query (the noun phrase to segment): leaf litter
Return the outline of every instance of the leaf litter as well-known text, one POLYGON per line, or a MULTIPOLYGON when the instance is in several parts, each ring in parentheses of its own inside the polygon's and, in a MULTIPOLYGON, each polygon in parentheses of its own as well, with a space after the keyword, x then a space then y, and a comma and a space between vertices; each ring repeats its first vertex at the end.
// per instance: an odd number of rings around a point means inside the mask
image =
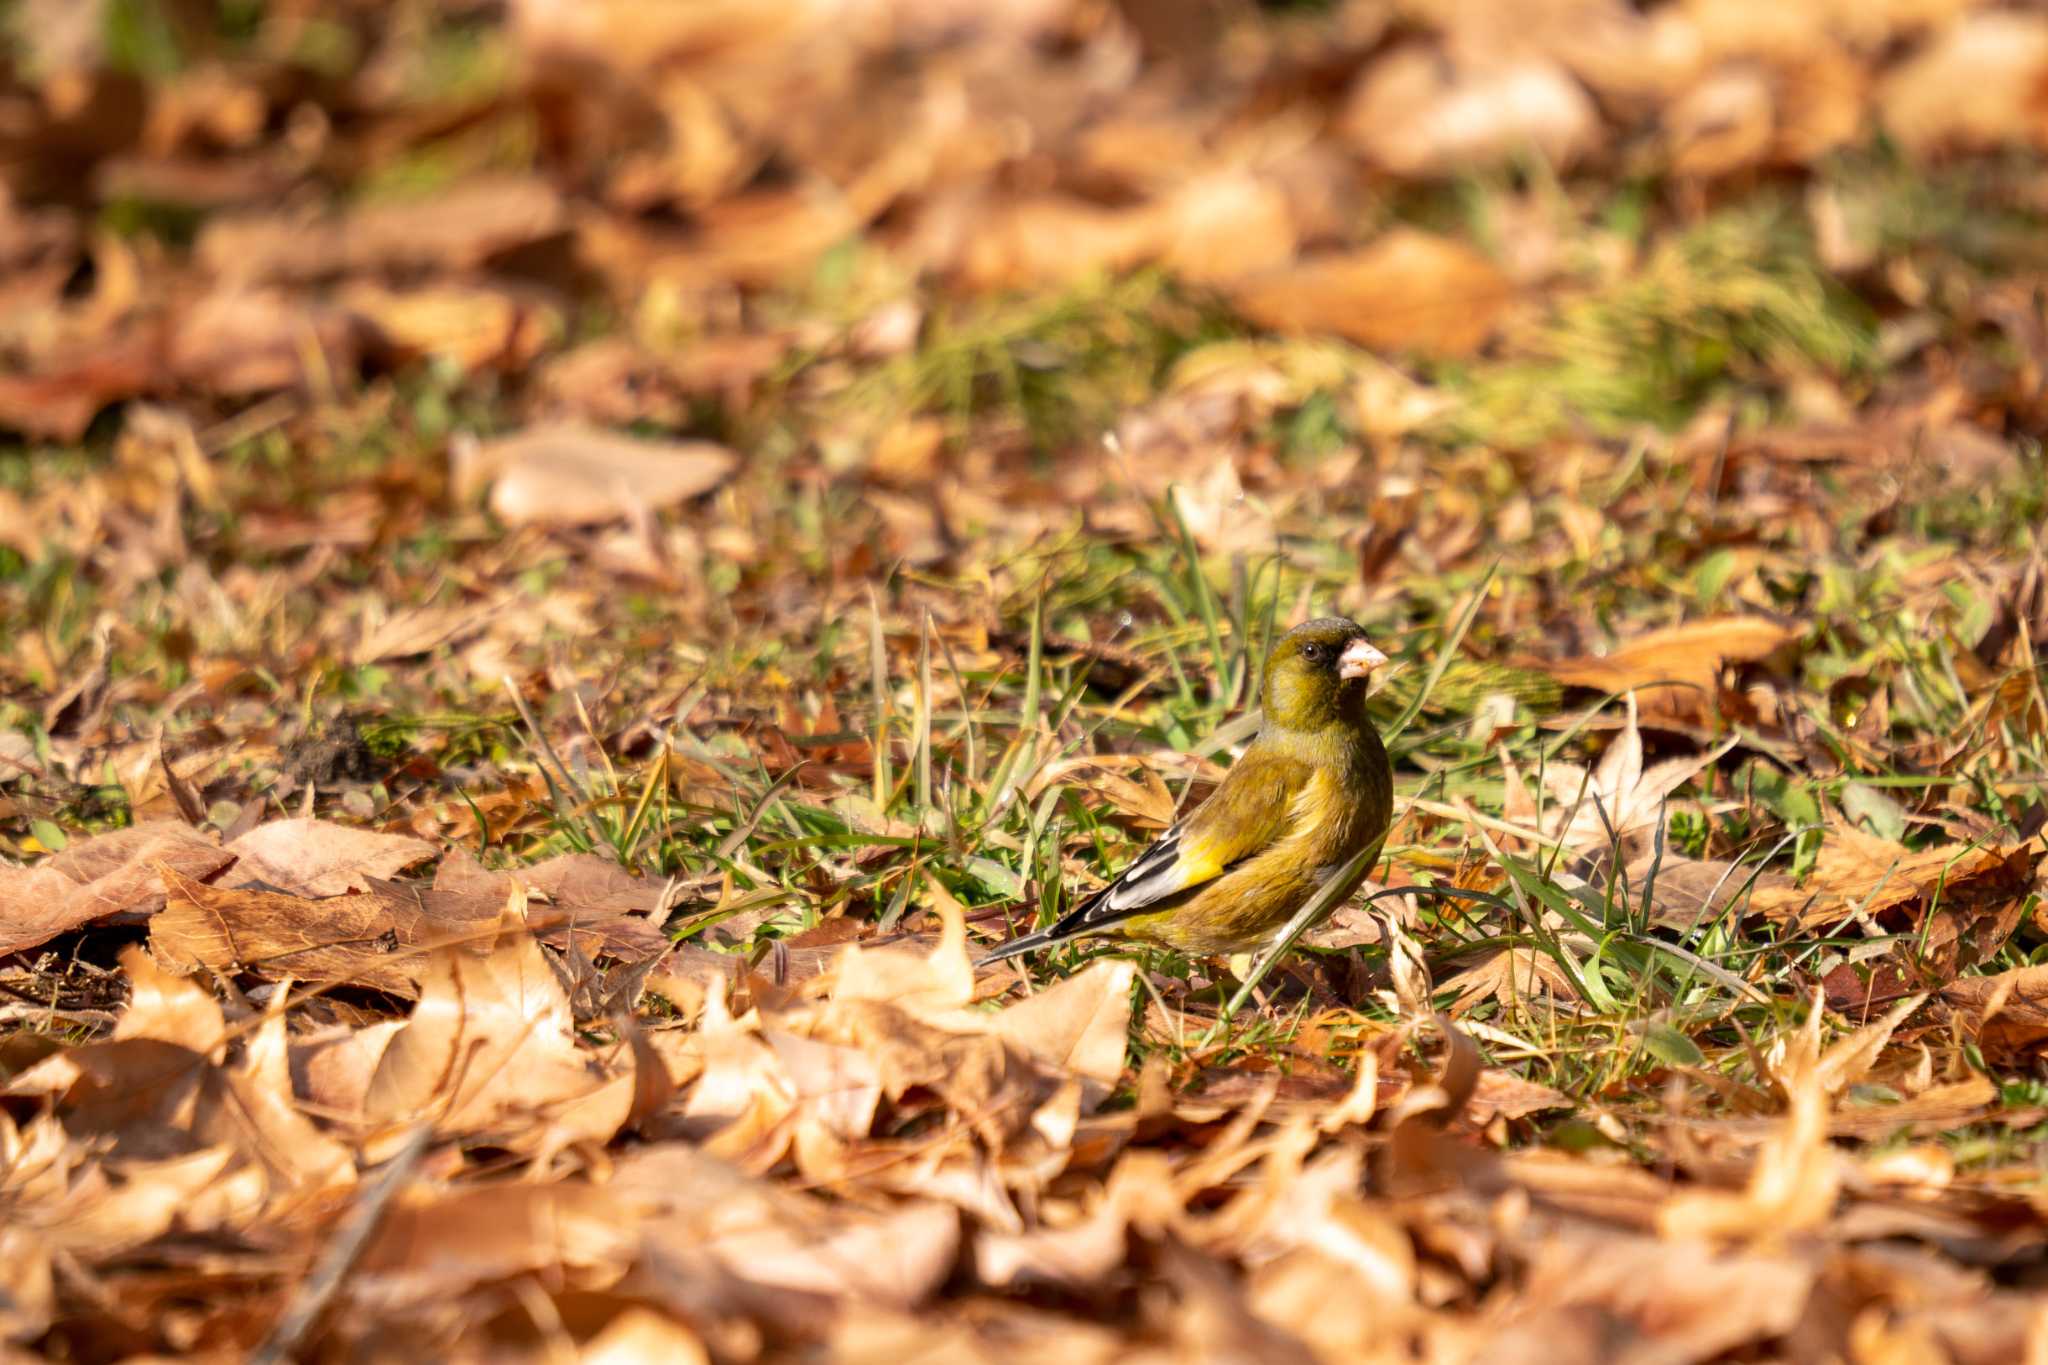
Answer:
POLYGON ((2041 560, 2043 21, 2001 6, 1262 5, 648 5, 190 6, 23 5, 0 108, 0 831, 0 1338, 25 1357, 1136 1359, 2007 1361, 2041 1355, 2043 1071, 2041 560), (977 971, 981 947, 1073 904, 1214 783, 1252 727, 1258 656, 1277 628, 1324 611, 1356 615, 1397 660, 1372 706, 1395 754, 1400 818, 1372 881, 1226 1025, 1234 964, 1082 952, 977 971))

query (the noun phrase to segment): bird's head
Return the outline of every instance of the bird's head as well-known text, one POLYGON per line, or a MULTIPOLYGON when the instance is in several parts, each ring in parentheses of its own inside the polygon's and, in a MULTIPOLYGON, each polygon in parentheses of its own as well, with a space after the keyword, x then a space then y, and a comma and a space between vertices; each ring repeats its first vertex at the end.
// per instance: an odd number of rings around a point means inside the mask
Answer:
POLYGON ((1372 671, 1388 663, 1386 657, 1369 643, 1362 627, 1345 618, 1323 618, 1301 624, 1282 638, 1267 657, 1262 702, 1268 722, 1283 729, 1308 731, 1360 718, 1372 671))

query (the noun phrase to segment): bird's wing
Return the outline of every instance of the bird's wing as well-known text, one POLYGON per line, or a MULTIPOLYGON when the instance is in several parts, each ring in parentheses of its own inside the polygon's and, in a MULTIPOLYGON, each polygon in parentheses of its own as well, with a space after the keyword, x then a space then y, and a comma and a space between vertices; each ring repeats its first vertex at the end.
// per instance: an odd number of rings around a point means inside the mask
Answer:
POLYGON ((1160 836, 1108 886, 1046 932, 1051 940, 1089 933, 1134 916, 1165 908, 1162 903, 1219 876, 1234 865, 1264 850, 1287 830, 1295 800, 1310 776, 1309 766, 1253 747, 1204 804, 1160 836))

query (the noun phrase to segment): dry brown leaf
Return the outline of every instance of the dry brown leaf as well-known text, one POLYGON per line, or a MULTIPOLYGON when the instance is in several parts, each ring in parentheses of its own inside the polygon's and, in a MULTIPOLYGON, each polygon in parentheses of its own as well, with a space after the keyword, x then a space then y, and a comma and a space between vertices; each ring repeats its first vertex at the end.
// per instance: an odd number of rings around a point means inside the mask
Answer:
POLYGON ((1156 208, 1163 264, 1182 278, 1200 284, 1221 285, 1254 273, 1286 267, 1296 256, 1299 235, 1287 196, 1279 185, 1238 169, 1198 176, 1178 188, 1156 208))
POLYGON ((181 383, 212 393, 242 397, 276 390, 325 389, 358 373, 366 339, 362 325, 352 315, 277 289, 229 288, 219 290, 180 312, 168 340, 167 364, 181 383))
POLYGON ((1482 1070, 1461 1117, 1473 1126, 1484 1128, 1497 1118, 1511 1121, 1545 1110, 1575 1107, 1575 1101, 1560 1091, 1506 1070, 1490 1067, 1482 1070))
POLYGON ((701 1337, 683 1323, 645 1308, 631 1307, 615 1317, 578 1351, 578 1365, 637 1365, 656 1360, 680 1365, 710 1365, 710 1356, 701 1337))
POLYGON ((1634 694, 1628 697, 1626 723, 1611 738, 1598 766, 1590 772, 1581 765, 1558 762, 1546 764, 1542 776, 1546 805, 1539 812, 1514 761, 1502 755, 1508 781, 1506 808, 1507 818, 1542 830, 1571 850, 1612 849, 1617 842, 1630 853, 1661 826, 1667 799, 1675 790, 1718 759, 1727 746, 1646 766, 1634 694))
POLYGON ((1640 705, 1648 712, 1702 720, 1715 714, 1714 700, 1723 668, 1729 664, 1761 661, 1799 638, 1801 632, 1758 616, 1720 617, 1652 632, 1624 642, 1608 653, 1547 662, 1527 661, 1567 685, 1612 693, 1635 691, 1640 705))
POLYGON ((338 291, 337 300, 364 325, 384 357, 401 364, 423 360, 439 361, 467 375, 482 370, 523 371, 563 334, 564 324, 559 312, 536 298, 506 289, 447 284, 399 290, 361 281, 338 291))
POLYGON ((358 667, 386 660, 422 655, 460 643, 489 629, 496 613, 488 607, 466 603, 457 605, 416 607, 389 611, 374 608, 364 621, 362 633, 350 653, 350 661, 358 667))
POLYGON ((1092 962, 1086 969, 995 1014, 982 1016, 988 1032, 1013 1044, 1047 1066, 1079 1076, 1089 1083, 1085 1108, 1091 1111, 1115 1086, 1124 1073, 1136 964, 1126 960, 1092 962))
POLYGON ((311 818, 291 818, 262 824, 235 838, 226 847, 239 861, 222 881, 233 887, 260 887, 301 897, 333 897, 367 888, 372 878, 388 878, 411 865, 433 856, 434 848, 420 839, 352 828, 311 818))
POLYGON ((856 944, 847 947, 837 961, 831 992, 833 1001, 880 1001, 928 1016, 949 1016, 964 1009, 974 998, 974 969, 967 956, 964 910, 936 879, 928 883, 942 927, 940 938, 927 955, 896 947, 871 948, 856 944))
POLYGON ((703 441, 642 441, 577 423, 564 422, 533 427, 458 451, 455 474, 458 496, 469 497, 478 486, 490 485, 490 510, 508 525, 575 526, 603 523, 673 506, 715 488, 737 468, 737 457, 727 448, 703 441))
POLYGON ((1776 111, 1768 72, 1752 64, 1739 62, 1713 71, 1663 111, 1662 122, 1673 169, 1686 176, 1714 177, 1765 162, 1773 144, 1776 111))
POLYGON ((537 177, 509 175, 467 177, 429 197, 370 203, 344 216, 297 218, 270 210, 213 217, 201 230, 194 248, 195 259, 211 277, 235 284, 302 283, 349 271, 414 270, 459 270, 479 266, 498 253, 533 243, 563 231, 568 225, 567 209, 558 191, 537 177))
MULTIPOLYGON (((1061 194, 1020 200, 998 200, 985 206, 967 236, 958 270, 963 286, 982 290, 1007 289, 1067 280, 1095 272, 1129 269, 1155 257, 1161 249, 1165 223, 1150 207, 1110 208, 1061 194)), ((1190 252, 1199 252, 1199 245, 1190 244, 1190 252)))
POLYGON ((2048 966, 2030 966, 2010 969, 1993 975, 1964 977, 1941 988, 1939 997, 1958 1012, 1972 1032, 1986 1059, 1997 1065, 2016 1064, 2048 1039, 2048 966))
POLYGON ((1534 949, 1516 946, 1495 952, 1476 965, 1444 981, 1442 989, 1457 989, 1458 994, 1445 1009, 1452 1015, 1462 1014, 1492 999, 1518 1003, 1531 1001, 1543 995, 1569 997, 1575 992, 1568 974, 1550 955, 1534 949))
POLYGON ((114 403, 163 390, 169 378, 160 335, 127 334, 88 348, 78 348, 42 358, 32 371, 10 369, 0 373, 0 426, 29 436, 75 444, 103 409, 114 403))
POLYGON ((2043 82, 2048 79, 2048 18, 2031 12, 1986 10, 1944 27, 1926 46, 1888 73, 1878 93, 1878 114, 1887 132, 1909 151, 1922 155, 1950 147, 1995 148, 2019 141, 2041 145, 2048 137, 2042 102, 2043 82))
POLYGON ((599 1288, 616 1282, 632 1260, 639 1233, 629 1212, 608 1189, 578 1182, 551 1183, 498 1182, 487 1185, 448 1189, 414 1185, 382 1217, 349 1280, 348 1299, 354 1312, 373 1314, 433 1301, 449 1301, 480 1284, 500 1282, 525 1273, 569 1278, 580 1284, 599 1288))
POLYGON ((1522 55, 1463 61, 1413 44, 1393 50, 1366 68, 1345 104, 1340 125, 1343 134, 1368 160, 1388 171, 1404 176, 1436 177, 1495 166, 1532 152, 1561 168, 1597 148, 1603 133, 1592 99, 1567 71, 1540 56, 1522 55))
POLYGON ((148 822, 73 843, 68 849, 30 868, 0 866, 0 955, 35 947, 58 935, 116 914, 147 915, 163 907, 165 891, 156 869, 161 863, 188 877, 208 877, 233 859, 211 839, 184 825, 168 822, 148 822))
POLYGON ((680 1267, 701 1266, 707 1273, 707 1288, 722 1277, 796 1298, 814 1295, 910 1308, 924 1301, 951 1272, 962 1242, 957 1211, 921 1201, 878 1213, 841 1208, 751 1178, 711 1156, 679 1144, 666 1144, 622 1158, 607 1191, 643 1220, 644 1248, 654 1257, 680 1267))
POLYGON ((406 1026, 404 1020, 384 1020, 358 1028, 336 1027, 292 1039, 287 1054, 294 1095, 314 1114, 333 1121, 360 1122, 363 1118, 365 1100, 378 1064, 393 1035, 406 1026))
POLYGON ((629 1053, 614 1067, 579 1049, 569 999, 526 924, 522 898, 513 898, 499 922, 495 941, 481 947, 445 947, 428 954, 418 1001, 407 1024, 383 1050, 363 1104, 366 1117, 385 1122, 431 1121, 441 1132, 486 1136, 544 1159, 575 1141, 607 1142, 625 1122, 635 1095, 629 1053))
POLYGON ((1408 228, 1396 228, 1357 251, 1306 258, 1294 266, 1238 281, 1226 290, 1236 308, 1254 323, 1286 332, 1335 334, 1373 348, 1457 356, 1476 351, 1492 333, 1514 296, 1511 282, 1492 262, 1472 248, 1454 240, 1408 228))
POLYGON ((1728 1238, 1774 1243, 1824 1225, 1832 1213, 1845 1165, 1828 1142, 1830 1109, 1836 1097, 1867 1072, 1900 1023, 1925 1000, 1920 996, 1903 1001, 1882 1018, 1822 1051, 1819 1032, 1826 1014, 1823 1000, 1816 994, 1804 1026, 1773 1041, 1768 1060, 1775 1080, 1786 1095, 1789 1107, 1781 1126, 1757 1153, 1746 1187, 1741 1192, 1702 1190, 1681 1192, 1658 1212, 1658 1227, 1668 1237, 1728 1238))
POLYGON ((1815 1288, 1816 1268, 1810 1258, 1789 1252, 1781 1254, 1718 1250, 1701 1240, 1644 1238, 1601 1226, 1561 1226, 1547 1221, 1528 1230, 1529 1281, 1517 1308, 1481 1348, 1485 1359, 1528 1365, 1554 1361, 1593 1362, 1613 1358, 1612 1341, 1635 1342, 1634 1359, 1697 1362, 1717 1360, 1751 1345, 1766 1349, 1794 1330, 1806 1313, 1815 1288))
POLYGON ((638 963, 671 947, 653 914, 663 908, 665 884, 633 874, 608 859, 590 854, 563 854, 523 868, 494 871, 485 869, 465 850, 456 847, 443 856, 430 891, 406 888, 429 913, 451 918, 493 917, 516 887, 533 896, 546 896, 546 903, 528 902, 527 923, 545 941, 567 952, 572 943, 588 956, 607 956, 638 963))
POLYGON ((35 1228, 19 1223, 0 1230, 0 1342, 14 1343, 32 1340, 46 1332, 55 1315, 55 1300, 50 1248, 35 1228))
POLYGON ((288 977, 319 984, 351 983, 415 997, 430 948, 490 934, 494 919, 446 919, 424 914, 402 900, 373 892, 313 898, 203 884, 166 868, 163 874, 170 901, 150 923, 151 947, 167 969, 186 974, 206 967, 226 973, 248 971, 273 980, 288 977))
MULTIPOLYGON (((167 1153, 204 1155, 204 1184, 219 1175, 247 1169, 258 1178, 235 1185, 236 1200, 253 1199, 279 1213, 285 1205, 354 1179, 352 1152, 314 1127, 296 1108, 286 1060, 283 1015, 275 1012, 265 1018, 235 1066, 222 1065, 226 1028, 217 1002, 192 983, 162 972, 148 955, 132 948, 122 957, 132 996, 111 1038, 58 1053, 12 1079, 11 1093, 47 1095, 72 1134, 99 1136, 121 1157, 156 1158, 167 1153)), ((107 1213, 115 1223, 141 1217, 139 1205, 107 1213)))
POLYGON ((1874 916, 1929 899, 1938 892, 1942 906, 1963 912, 2015 903, 2024 896, 2043 851, 2037 840, 2008 846, 1950 844, 1912 850, 1846 825, 1830 827, 1809 875, 1801 885, 1759 887, 1751 898, 1751 908, 1780 920, 1812 927, 1837 923, 1855 914, 1874 916))
POLYGON ((1696 859, 1668 850, 1641 854, 1626 864, 1623 874, 1631 906, 1645 909, 1653 923, 1689 930, 1728 914, 1732 907, 1748 908, 1751 890, 1787 890, 1795 884, 1787 875, 1759 867, 1715 859, 1696 859))

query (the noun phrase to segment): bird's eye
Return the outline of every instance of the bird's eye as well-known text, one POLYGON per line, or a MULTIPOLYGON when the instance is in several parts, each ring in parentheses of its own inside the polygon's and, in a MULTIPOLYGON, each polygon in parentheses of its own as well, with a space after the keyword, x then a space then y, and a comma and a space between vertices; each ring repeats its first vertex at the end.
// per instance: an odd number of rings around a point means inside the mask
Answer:
POLYGON ((1300 649, 1300 655, 1306 661, 1313 664, 1322 662, 1325 654, 1325 648, 1320 644, 1311 642, 1303 644, 1300 649))

